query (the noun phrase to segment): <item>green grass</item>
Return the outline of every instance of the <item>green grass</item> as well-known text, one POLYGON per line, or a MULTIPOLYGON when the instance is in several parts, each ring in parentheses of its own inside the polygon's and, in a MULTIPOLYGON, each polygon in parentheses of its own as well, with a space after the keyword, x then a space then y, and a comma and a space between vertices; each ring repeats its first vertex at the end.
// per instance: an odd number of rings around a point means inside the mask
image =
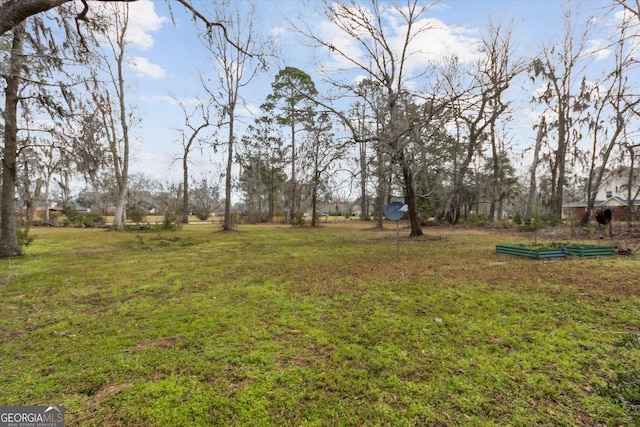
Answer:
POLYGON ((91 229, 32 229, 36 238, 25 257, 0 261, 0 405, 64 405, 66 426, 140 425, 221 426, 431 425, 505 426, 558 425, 639 425, 640 293, 637 256, 543 261, 495 254, 497 243, 526 243, 526 235, 497 235, 473 230, 427 229, 428 238, 400 241, 400 261, 395 261, 395 230, 373 231, 368 223, 329 224, 317 230, 279 226, 246 226, 233 233, 221 233, 214 226, 192 225, 175 232, 118 233, 91 229))

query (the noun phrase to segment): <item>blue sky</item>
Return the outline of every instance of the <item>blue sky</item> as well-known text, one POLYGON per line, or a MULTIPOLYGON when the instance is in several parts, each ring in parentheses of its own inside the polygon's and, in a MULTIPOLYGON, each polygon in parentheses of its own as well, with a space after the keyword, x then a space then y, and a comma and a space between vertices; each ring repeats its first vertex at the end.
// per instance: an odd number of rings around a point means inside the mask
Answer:
MULTIPOLYGON (((180 4, 172 3, 175 25, 171 20, 165 0, 141 0, 131 4, 133 27, 137 32, 137 42, 130 46, 129 55, 135 59, 128 75, 131 91, 128 97, 130 103, 135 104, 141 123, 134 131, 136 142, 133 147, 132 170, 165 181, 178 182, 181 176, 180 163, 172 164, 172 159, 181 153, 179 129, 183 128, 184 118, 182 111, 168 98, 170 94, 186 101, 203 94, 197 76, 197 70, 207 72, 210 60, 197 36, 197 30, 188 12, 180 4)), ((489 16, 494 23, 513 20, 513 34, 520 53, 524 55, 535 54, 545 44, 558 39, 562 31, 564 2, 554 0, 518 1, 500 1, 451 0, 440 2, 427 13, 428 17, 439 20, 445 29, 437 37, 425 42, 428 48, 448 53, 463 48, 464 42, 475 37, 486 28, 489 16)), ((296 0, 258 0, 253 2, 257 11, 259 32, 266 37, 273 35, 282 53, 281 62, 272 66, 269 72, 254 80, 252 86, 241 94, 249 106, 255 107, 261 104, 270 90, 270 84, 280 65, 294 66, 308 72, 321 88, 316 55, 301 43, 301 38, 288 27, 287 19, 296 21, 299 17, 317 28, 322 28, 322 18, 312 12, 321 5, 320 1, 301 2, 296 0)), ((195 174, 219 175, 222 165, 223 153, 213 154, 212 148, 205 148, 205 155, 193 155, 195 174)), ((584 17, 591 15, 604 16, 610 3, 604 1, 568 2, 570 9, 584 17)), ((523 133, 529 132, 531 140, 535 135, 524 113, 516 122, 523 133)), ((194 0, 193 5, 206 14, 209 1, 194 0)), ((531 93, 524 90, 522 100, 530 99, 531 93)), ((231 2, 245 7, 248 3, 239 0, 231 2)))

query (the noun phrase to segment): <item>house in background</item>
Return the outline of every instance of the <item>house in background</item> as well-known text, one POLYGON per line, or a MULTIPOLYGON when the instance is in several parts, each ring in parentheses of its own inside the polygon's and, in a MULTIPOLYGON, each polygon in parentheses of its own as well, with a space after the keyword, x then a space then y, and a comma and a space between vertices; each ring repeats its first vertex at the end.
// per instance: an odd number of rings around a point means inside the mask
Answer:
MULTIPOLYGON (((603 179, 600 186, 597 191, 592 216, 595 216, 595 212, 600 209, 610 209, 612 213, 612 219, 615 221, 626 221, 628 217, 628 199, 629 169, 625 167, 621 167, 607 173, 603 179)), ((563 205, 563 218, 569 218, 578 221, 582 218, 587 206, 586 196, 584 199, 563 205)), ((636 221, 640 221, 640 199, 638 193, 640 187, 640 183, 637 177, 633 181, 632 185, 631 198, 636 197, 631 206, 631 218, 636 221)))

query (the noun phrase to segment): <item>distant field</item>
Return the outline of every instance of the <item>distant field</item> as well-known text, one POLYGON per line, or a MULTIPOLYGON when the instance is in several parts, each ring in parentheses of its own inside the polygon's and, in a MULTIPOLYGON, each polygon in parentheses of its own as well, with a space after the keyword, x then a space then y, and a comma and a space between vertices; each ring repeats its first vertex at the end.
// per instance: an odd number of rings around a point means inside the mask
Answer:
POLYGON ((545 261, 495 254, 495 244, 540 241, 540 235, 455 228, 426 227, 427 236, 418 239, 400 238, 400 261, 396 261, 395 224, 382 231, 373 230, 373 223, 341 220, 316 229, 274 225, 240 226, 237 232, 222 233, 217 225, 187 225, 175 232, 114 232, 101 229, 31 228, 35 239, 24 257, 0 261, 0 405, 64 405, 66 426, 330 426, 425 426, 640 425, 640 259, 637 255, 545 261))
MULTIPOLYGON (((208 223, 221 224, 224 220, 224 216, 212 216, 205 220, 202 220, 195 216, 191 215, 189 218, 189 223, 196 224, 208 223)), ((341 216, 329 216, 327 217, 319 217, 318 220, 321 224, 331 222, 357 221, 358 217, 348 218, 341 216)), ((145 218, 144 223, 157 224, 163 223, 164 219, 164 215, 147 215, 145 218)), ((284 218, 277 217, 272 220, 272 224, 281 224, 285 222, 284 218)), ((113 216, 105 216, 105 220, 110 224, 113 224, 113 216)), ((311 224, 311 217, 309 216, 304 218, 307 224, 311 224)))

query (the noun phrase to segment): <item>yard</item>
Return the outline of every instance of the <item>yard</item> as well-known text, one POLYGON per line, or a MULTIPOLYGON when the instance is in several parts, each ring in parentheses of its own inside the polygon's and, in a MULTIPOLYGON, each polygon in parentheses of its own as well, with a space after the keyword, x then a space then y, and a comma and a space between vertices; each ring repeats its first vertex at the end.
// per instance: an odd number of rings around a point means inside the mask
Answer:
POLYGON ((396 262, 395 229, 391 223, 385 231, 372 230, 373 223, 351 222, 325 224, 318 229, 274 225, 241 226, 237 232, 223 233, 210 225, 190 225, 174 232, 147 231, 118 233, 97 229, 35 228, 28 256, 0 261, 0 405, 64 405, 66 426, 211 426, 356 425, 423 426, 640 425, 640 259, 637 254, 595 258, 570 257, 563 260, 535 260, 494 253, 497 243, 531 243, 532 234, 432 227, 425 229, 427 236, 417 239, 400 238, 400 259, 396 262))

